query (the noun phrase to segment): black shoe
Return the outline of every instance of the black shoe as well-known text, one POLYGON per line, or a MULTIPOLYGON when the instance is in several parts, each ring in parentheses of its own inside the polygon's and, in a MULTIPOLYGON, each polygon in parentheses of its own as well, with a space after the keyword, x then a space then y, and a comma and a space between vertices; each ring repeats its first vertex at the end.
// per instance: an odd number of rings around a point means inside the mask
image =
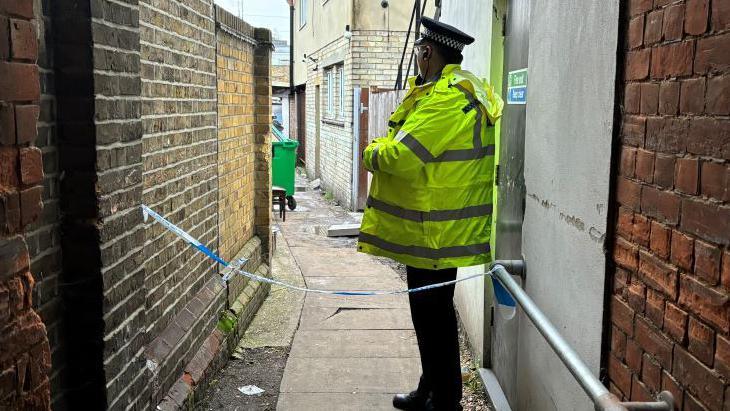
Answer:
POLYGON ((446 409, 447 408, 439 408, 435 406, 431 398, 430 398, 426 400, 422 409, 425 411, 461 411, 464 409, 463 408, 460 404, 456 404, 454 407, 446 409))
POLYGON ((417 391, 413 391, 408 394, 396 394, 393 398, 393 406, 398 409, 409 411, 421 411, 425 409, 426 397, 421 396, 417 391))

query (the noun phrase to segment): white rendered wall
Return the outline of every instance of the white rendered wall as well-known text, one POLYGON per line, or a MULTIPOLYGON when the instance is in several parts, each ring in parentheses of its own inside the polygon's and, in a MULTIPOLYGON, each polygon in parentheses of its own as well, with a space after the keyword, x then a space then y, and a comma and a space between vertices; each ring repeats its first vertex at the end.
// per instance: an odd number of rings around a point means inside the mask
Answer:
MULTIPOLYGON (((440 21, 456 27, 475 38, 475 42, 464 49, 462 68, 470 71, 479 77, 490 78, 490 67, 492 20, 492 0, 443 0, 440 21)), ((456 289, 455 298, 455 304, 461 320, 467 334, 474 354, 481 360, 484 331, 484 284, 482 278, 459 283, 456 289)), ((485 266, 478 266, 458 270, 460 277, 483 271, 485 266)))
MULTIPOLYGON (((523 251, 527 265, 526 290, 597 376, 600 364, 604 302, 605 261, 604 244, 607 222, 611 145, 612 140, 618 21, 618 3, 599 0, 532 0, 530 13, 529 74, 525 144, 526 211, 523 227, 523 251)), ((531 323, 523 316, 519 316, 517 383, 517 410, 588 410, 594 408, 579 386, 531 323)))

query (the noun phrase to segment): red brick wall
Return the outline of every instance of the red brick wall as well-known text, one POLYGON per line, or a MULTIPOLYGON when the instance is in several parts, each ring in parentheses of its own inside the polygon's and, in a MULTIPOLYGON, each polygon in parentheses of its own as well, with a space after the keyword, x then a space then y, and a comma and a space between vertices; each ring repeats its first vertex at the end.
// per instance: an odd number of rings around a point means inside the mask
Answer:
POLYGON ((37 220, 42 211, 43 167, 41 151, 32 145, 37 135, 36 124, 38 119, 40 94, 39 73, 37 64, 38 50, 32 0, 0 0, 0 409, 50 409, 50 391, 48 379, 50 364, 50 351, 45 327, 33 308, 32 297, 35 280, 30 271, 29 253, 25 237, 25 228, 37 220))
POLYGON ((624 38, 625 55, 624 92, 622 107, 621 156, 616 196, 617 220, 613 259, 616 265, 611 310, 611 346, 608 364, 611 390, 624 399, 644 400, 664 389, 674 393, 678 410, 730 410, 730 248, 730 87, 730 0, 631 0, 627 4, 624 38))

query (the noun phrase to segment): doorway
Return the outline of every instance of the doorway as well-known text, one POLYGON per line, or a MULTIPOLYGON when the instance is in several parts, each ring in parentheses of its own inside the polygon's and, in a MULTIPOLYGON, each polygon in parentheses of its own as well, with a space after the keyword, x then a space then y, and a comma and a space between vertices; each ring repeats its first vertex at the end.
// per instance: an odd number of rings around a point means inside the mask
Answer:
POLYGON ((301 164, 306 164, 306 93, 306 89, 302 87, 297 90, 296 95, 296 126, 297 138, 299 142, 298 151, 298 157, 301 164))
POLYGON ((320 143, 321 109, 321 104, 320 85, 315 86, 315 114, 314 118, 315 126, 315 151, 314 178, 321 178, 320 151, 320 143))
MULTIPOLYGON (((504 56, 502 72, 502 95, 506 98, 500 128, 497 176, 497 196, 498 212, 496 218, 495 243, 495 258, 502 260, 522 260, 522 227, 525 205, 524 156, 526 109, 524 102, 526 95, 520 99, 510 98, 510 78, 525 72, 528 62, 530 0, 509 0, 506 5, 506 11, 504 23, 504 56)), ((508 320, 495 313, 491 330, 491 366, 510 404, 516 404, 516 379, 518 324, 517 319, 508 320)))

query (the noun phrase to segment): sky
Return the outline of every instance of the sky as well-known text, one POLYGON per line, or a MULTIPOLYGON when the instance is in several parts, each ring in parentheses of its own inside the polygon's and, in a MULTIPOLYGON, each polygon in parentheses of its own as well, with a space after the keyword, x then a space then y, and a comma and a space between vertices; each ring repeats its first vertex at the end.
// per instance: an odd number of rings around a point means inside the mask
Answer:
POLYGON ((215 0, 215 3, 222 7, 233 14, 242 18, 243 20, 256 27, 265 27, 271 29, 275 38, 289 41, 289 7, 286 0, 215 0))

